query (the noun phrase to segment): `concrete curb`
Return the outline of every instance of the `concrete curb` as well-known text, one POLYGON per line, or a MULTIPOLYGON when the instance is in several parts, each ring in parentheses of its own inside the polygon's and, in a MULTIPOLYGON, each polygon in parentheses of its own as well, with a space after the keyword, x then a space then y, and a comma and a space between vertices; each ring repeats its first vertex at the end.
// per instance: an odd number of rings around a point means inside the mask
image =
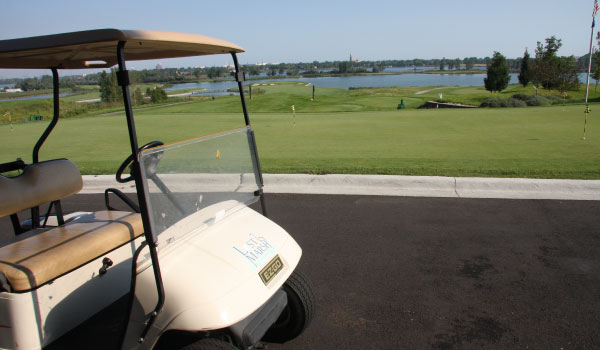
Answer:
MULTIPOLYGON (((485 178, 466 178, 419 176, 371 175, 344 175, 264 174, 265 193, 316 194, 349 195, 371 195, 421 197, 487 198, 524 199, 587 200, 600 200, 600 180, 572 180, 485 178)), ((81 193, 101 193, 108 187, 118 188, 124 192, 134 192, 134 183, 122 184, 117 183, 113 175, 83 175, 84 187, 81 193)))

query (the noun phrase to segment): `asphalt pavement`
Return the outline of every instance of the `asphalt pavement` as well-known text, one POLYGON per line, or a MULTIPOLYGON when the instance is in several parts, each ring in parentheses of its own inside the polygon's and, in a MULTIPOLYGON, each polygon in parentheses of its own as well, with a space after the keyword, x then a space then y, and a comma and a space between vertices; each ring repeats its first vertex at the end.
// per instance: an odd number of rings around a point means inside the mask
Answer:
POLYGON ((594 349, 600 347, 600 238, 599 201, 583 201, 425 198, 366 196, 272 195, 267 198, 270 217, 291 233, 305 250, 300 268, 314 281, 318 308, 313 324, 300 338, 282 346, 269 346, 269 349, 484 349, 594 349))
MULTIPOLYGON (((269 344, 267 349, 475 349, 595 349, 600 348, 600 226, 600 201, 484 199, 349 195, 278 194, 269 193, 266 198, 269 217, 287 230, 303 247, 303 257, 299 268, 311 279, 315 289, 317 309, 313 324, 298 338, 284 345, 269 344)), ((103 209, 103 199, 101 194, 80 194, 62 201, 65 211, 103 209)), ((9 225, 5 219, 0 228, 5 233, 9 225)))

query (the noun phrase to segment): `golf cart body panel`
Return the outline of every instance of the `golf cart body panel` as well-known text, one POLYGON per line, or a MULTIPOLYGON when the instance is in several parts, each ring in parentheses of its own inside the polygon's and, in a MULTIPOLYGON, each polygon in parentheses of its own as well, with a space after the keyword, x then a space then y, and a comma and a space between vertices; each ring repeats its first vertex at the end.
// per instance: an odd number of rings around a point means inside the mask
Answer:
POLYGON ((143 238, 139 238, 99 257, 35 289, 22 293, 6 292, 0 293, 0 325, 5 326, 0 328, 0 348, 11 349, 39 349, 49 344, 79 324, 128 293, 131 276, 131 261, 132 251, 143 242, 143 238), (99 270, 104 266, 103 260, 108 258, 114 263, 105 274, 100 275, 99 270))
POLYGON ((52 70, 54 86, 54 117, 34 148, 32 165, 20 161, 3 164, 0 170, 15 167, 24 171, 15 178, 0 177, 0 194, 14 203, 0 205, 0 216, 15 216, 18 211, 31 208, 31 230, 23 233, 15 219, 15 239, 0 244, 0 349, 37 349, 45 347, 103 309, 129 294, 130 301, 121 344, 123 349, 151 349, 166 331, 175 330, 207 335, 217 332, 229 333, 235 345, 245 348, 252 347, 276 321, 288 302, 282 287, 298 265, 302 250, 285 230, 266 218, 260 164, 244 98, 243 81, 236 54, 245 50, 235 44, 201 35, 154 31, 103 29, 0 41, 0 68, 48 68, 52 70), (116 173, 119 181, 134 180, 139 206, 131 206, 137 213, 112 210, 72 214, 65 220, 57 203, 56 227, 47 226, 48 214, 40 225, 39 206, 78 192, 82 186, 79 170, 67 160, 39 162, 39 150, 57 123, 59 114, 58 69, 108 68, 118 64, 117 78, 122 90, 132 155, 116 173), (129 92, 129 76, 124 61, 208 55, 232 54, 246 127, 164 145, 160 142, 139 147, 129 92), (39 169, 49 170, 54 165, 65 168, 55 176, 39 176, 39 169), (247 206, 261 200, 263 216, 247 206), (120 176, 130 161, 131 176, 126 180, 120 176))
MULTIPOLYGON (((166 330, 205 331, 225 328, 240 322, 271 298, 281 287, 298 264, 301 253, 300 247, 281 227, 249 208, 243 208, 216 222, 210 227, 204 228, 207 216, 200 211, 174 227, 196 226, 200 232, 193 232, 178 238, 182 231, 175 229, 171 232, 163 232, 159 241, 161 264, 166 297, 165 307, 155 322, 153 330, 158 334, 166 330), (277 258, 283 265, 266 284, 259 276, 266 266, 277 258), (197 267, 191 271, 187 265, 197 267)), ((137 337, 147 321, 157 300, 152 273, 147 259, 140 262, 136 288, 136 303, 132 312, 130 331, 133 335, 129 337, 126 345, 137 345, 137 337)), ((153 338, 152 330, 148 335, 149 339, 153 338)))

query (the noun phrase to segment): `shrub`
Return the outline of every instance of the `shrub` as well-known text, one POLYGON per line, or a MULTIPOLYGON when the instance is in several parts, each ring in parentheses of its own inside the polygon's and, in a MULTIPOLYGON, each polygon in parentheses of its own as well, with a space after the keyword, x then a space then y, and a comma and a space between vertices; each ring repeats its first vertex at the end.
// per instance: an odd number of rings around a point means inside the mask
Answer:
POLYGON ((523 101, 518 99, 510 98, 506 101, 508 101, 509 107, 525 107, 527 106, 526 102, 523 101))
POLYGON ((551 95, 545 96, 537 96, 521 94, 515 94, 511 98, 523 101, 529 106, 547 106, 558 103, 562 103, 562 99, 559 97, 551 95))
POLYGON ((480 107, 489 107, 493 108, 506 107, 524 107, 528 105, 525 102, 519 99, 513 98, 512 97, 507 99, 498 97, 493 97, 487 99, 481 103, 480 107))
POLYGON ((525 101, 529 96, 530 98, 530 95, 522 94, 516 94, 510 97, 512 97, 512 98, 521 100, 525 101))
MULTIPOLYGON (((563 99, 560 97, 552 95, 548 95, 550 96, 545 96, 546 99, 550 101, 551 104, 556 104, 561 103, 561 104, 563 103, 563 99)), ((569 101, 569 99, 566 100, 569 101)))
POLYGON ((548 99, 542 96, 529 96, 525 102, 526 102, 528 106, 548 106, 552 104, 552 102, 548 99))

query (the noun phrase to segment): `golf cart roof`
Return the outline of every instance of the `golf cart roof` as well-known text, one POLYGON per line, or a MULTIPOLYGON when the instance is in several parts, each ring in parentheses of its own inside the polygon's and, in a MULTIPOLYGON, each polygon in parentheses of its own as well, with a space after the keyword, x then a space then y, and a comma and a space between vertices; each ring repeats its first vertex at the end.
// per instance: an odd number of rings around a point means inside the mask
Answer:
POLYGON ((98 29, 92 30, 41 36, 0 41, 0 68, 42 69, 47 68, 72 69, 89 68, 106 68, 114 66, 117 62, 116 49, 118 42, 125 41, 125 56, 128 61, 137 60, 159 59, 244 52, 243 48, 229 42, 201 35, 161 31, 143 30, 98 29))

